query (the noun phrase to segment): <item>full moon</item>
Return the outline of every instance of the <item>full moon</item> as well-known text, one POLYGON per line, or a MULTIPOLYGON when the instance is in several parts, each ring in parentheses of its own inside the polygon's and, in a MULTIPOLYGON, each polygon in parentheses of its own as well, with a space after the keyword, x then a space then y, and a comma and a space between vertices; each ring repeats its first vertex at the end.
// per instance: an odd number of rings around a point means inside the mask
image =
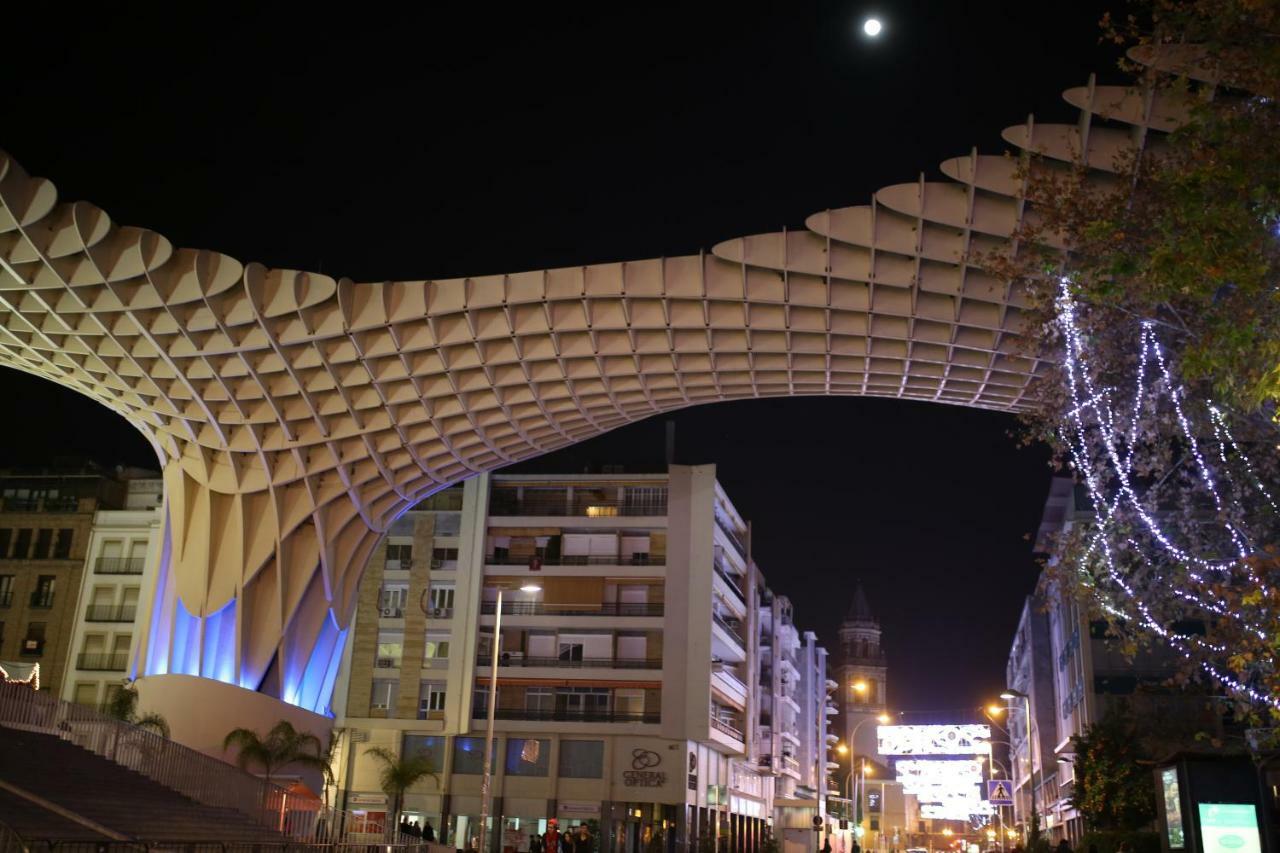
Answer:
POLYGON ((878 36, 882 29, 882 24, 877 18, 870 18, 865 21, 862 28, 864 33, 868 36, 873 37, 878 36))

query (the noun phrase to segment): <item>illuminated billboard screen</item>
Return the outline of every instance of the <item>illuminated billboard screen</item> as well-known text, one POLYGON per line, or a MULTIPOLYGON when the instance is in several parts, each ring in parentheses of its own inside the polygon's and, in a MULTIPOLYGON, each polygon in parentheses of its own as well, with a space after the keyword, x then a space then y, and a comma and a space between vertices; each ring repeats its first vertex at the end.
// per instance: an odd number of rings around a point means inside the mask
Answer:
POLYGON ((1205 853, 1261 853, 1262 849, 1255 806, 1250 804, 1212 803, 1197 803, 1200 820, 1201 848, 1205 853))
POLYGON ((1172 767, 1161 770, 1162 791, 1165 811, 1167 837, 1170 849, 1181 849, 1185 847, 1185 839, 1181 807, 1181 803, 1177 769, 1172 767))
POLYGON ((910 755, 969 755, 986 754, 989 748, 990 736, 990 727, 986 725, 970 724, 951 725, 915 725, 881 726, 877 727, 878 753, 883 756, 910 755))

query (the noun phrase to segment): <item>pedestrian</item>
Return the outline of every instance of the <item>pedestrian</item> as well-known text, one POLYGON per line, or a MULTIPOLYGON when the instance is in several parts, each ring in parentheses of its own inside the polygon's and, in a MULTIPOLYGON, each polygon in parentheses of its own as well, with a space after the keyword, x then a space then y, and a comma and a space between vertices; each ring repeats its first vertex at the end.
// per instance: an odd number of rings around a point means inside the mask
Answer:
POLYGON ((543 853, 561 853, 560 848, 560 834, 556 819, 552 818, 548 822, 547 832, 543 835, 543 853))
POLYGON ((574 853, 576 840, 571 829, 568 830, 560 836, 560 853, 574 853))
POLYGON ((1056 849, 1056 853, 1072 853, 1072 849, 1066 838, 1064 836, 1060 841, 1056 849))
POLYGON ((573 853, 594 853, 594 844, 588 828, 584 822, 578 825, 578 832, 573 844, 573 853))
POLYGON ((541 838, 538 834, 530 834, 528 853, 542 853, 541 838))
POLYGON ((827 833, 824 838, 823 845, 821 849, 821 853, 832 853, 833 848, 830 843, 830 835, 831 834, 827 833))
POLYGON ((409 832, 410 836, 419 839, 422 837, 421 827, 416 819, 410 821, 409 832))
POLYGON ((853 838, 851 841, 850 853, 861 853, 861 849, 856 838, 853 838))
POLYGON ((429 820, 425 820, 422 832, 422 838, 425 842, 434 843, 436 840, 434 828, 429 820))

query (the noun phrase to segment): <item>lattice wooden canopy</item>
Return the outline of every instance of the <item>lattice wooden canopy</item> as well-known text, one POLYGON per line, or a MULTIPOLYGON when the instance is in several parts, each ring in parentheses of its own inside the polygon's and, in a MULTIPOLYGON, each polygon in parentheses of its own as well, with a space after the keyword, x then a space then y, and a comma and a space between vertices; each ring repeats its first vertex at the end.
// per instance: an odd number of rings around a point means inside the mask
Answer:
MULTIPOLYGON (((815 213, 801 229, 729 240, 706 254, 461 279, 362 283, 241 262, 216 252, 176 248, 154 231, 116 224, 92 203, 59 201, 54 187, 0 152, 0 363, 44 377, 90 396, 132 421, 154 445, 165 470, 171 561, 147 652, 146 672, 189 672, 243 685, 313 709, 323 706, 365 561, 393 518, 423 497, 468 476, 547 452, 650 415, 711 401, 790 395, 870 395, 1014 411, 1033 406, 1027 387, 1040 365, 1018 352, 1024 294, 964 260, 1005 243, 1027 212, 1010 158, 972 153, 941 164, 946 181, 918 181, 884 188, 866 205, 815 213)), ((1064 93, 1081 114, 1076 125, 1019 125, 1004 131, 1009 144, 1063 162, 1082 160, 1104 177, 1122 150, 1176 125, 1186 111, 1173 97, 1091 84, 1064 93)))

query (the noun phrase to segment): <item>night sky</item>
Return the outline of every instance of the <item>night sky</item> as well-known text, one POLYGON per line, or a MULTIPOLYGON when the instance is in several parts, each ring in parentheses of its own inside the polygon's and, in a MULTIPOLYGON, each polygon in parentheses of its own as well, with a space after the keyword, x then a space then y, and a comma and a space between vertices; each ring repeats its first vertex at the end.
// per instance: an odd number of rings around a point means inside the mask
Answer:
MULTIPOLYGON (((495 4, 454 4, 410 20, 385 9, 343 3, 331 17, 217 5, 218 15, 172 17, 174 7, 110 4, 88 10, 6 11, 6 85, 0 144, 31 172, 54 179, 64 200, 89 199, 121 222, 156 229, 178 245, 221 250, 242 259, 366 280, 474 275, 696 252, 729 237, 799 226, 812 211, 863 203, 881 186, 939 176, 937 163, 972 149, 1001 153, 1000 131, 1034 112, 1038 121, 1075 121, 1059 94, 1097 72, 1102 82, 1121 82, 1113 48, 1099 45, 1097 19, 1113 2, 1034 3, 886 2, 790 3, 754 10, 748 5, 529 5, 515 12, 495 4), (868 43, 857 30, 870 12, 886 22, 881 39, 868 43)), ((1050 475, 1045 452, 1016 448, 1013 417, 945 406, 885 400, 798 399, 720 404, 676 413, 677 462, 718 464, 720 480, 755 527, 755 555, 774 589, 793 598, 801 628, 813 628, 831 645, 857 576, 884 624, 893 708, 916 711, 973 708, 999 690, 1013 626, 1037 571, 1030 547, 1050 475)), ((0 390, 10 412, 0 423, 0 465, 31 465, 75 455, 155 467, 150 448, 124 421, 86 399, 19 373, 3 371, 0 390)), ((663 458, 661 419, 634 425, 526 466, 570 472, 609 462, 649 467, 663 458)))

